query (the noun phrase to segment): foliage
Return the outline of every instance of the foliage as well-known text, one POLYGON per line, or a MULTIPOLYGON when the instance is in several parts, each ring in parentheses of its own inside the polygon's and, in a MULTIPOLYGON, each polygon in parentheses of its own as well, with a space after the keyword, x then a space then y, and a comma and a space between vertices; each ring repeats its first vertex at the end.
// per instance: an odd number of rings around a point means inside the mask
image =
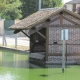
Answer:
MULTIPOLYGON (((20 7, 22 12, 22 16, 24 16, 21 18, 24 18, 33 13, 37 11, 38 9, 38 1, 40 0, 20 0, 22 3, 21 7, 20 7)), ((42 0, 42 8, 49 8, 58 7, 62 6, 62 0, 42 0)))
POLYGON ((62 0, 42 0, 42 8, 50 8, 57 7, 61 7, 62 5, 62 0))
MULTIPOLYGON (((37 11, 38 9, 38 1, 40 0, 0 0, 0 15, 1 17, 9 20, 10 19, 14 20, 15 19, 22 19, 37 11)), ((58 7, 62 6, 62 0, 42 0, 42 8, 49 8, 58 7)))
POLYGON ((22 12, 23 13, 21 13, 23 17, 21 18, 24 18, 33 13, 37 11, 38 9, 38 0, 20 0, 22 4, 20 8, 22 12))
POLYGON ((23 16, 19 13, 21 13, 21 9, 20 11, 18 8, 21 4, 19 0, 5 0, 1 2, 3 6, 2 8, 0 7, 1 14, 0 15, 1 17, 9 20, 10 19, 14 20, 15 19, 19 19, 23 16))

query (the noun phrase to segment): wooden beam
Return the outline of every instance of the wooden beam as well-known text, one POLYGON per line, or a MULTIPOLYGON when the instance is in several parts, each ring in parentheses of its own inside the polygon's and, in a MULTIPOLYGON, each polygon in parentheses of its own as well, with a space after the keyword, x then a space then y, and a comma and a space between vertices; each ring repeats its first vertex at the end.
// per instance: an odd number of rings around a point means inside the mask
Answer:
POLYGON ((50 26, 49 25, 49 24, 59 19, 61 17, 59 16, 55 18, 49 22, 44 22, 40 27, 36 28, 37 29, 29 32, 30 35, 40 30, 45 27, 45 28, 50 26))
POLYGON ((49 24, 61 18, 59 17, 61 16, 59 16, 55 18, 49 22, 45 22, 43 25, 43 27, 49 27, 49 24))
POLYGON ((31 37, 29 36, 24 32, 24 31, 20 31, 27 36, 29 38, 31 37))
POLYGON ((48 61, 48 57, 49 47, 49 27, 47 27, 46 30, 46 61, 48 61))
MULTIPOLYGON (((68 53, 66 54, 64 55, 66 56, 80 56, 80 53, 68 53)), ((51 53, 50 55, 50 53, 47 55, 52 56, 62 56, 62 53, 51 53)))
POLYGON ((15 30, 14 33, 15 34, 19 33, 21 30, 15 30))
POLYGON ((36 30, 30 31, 29 32, 30 35, 37 32, 38 31, 42 29, 42 27, 37 28, 36 30))
POLYGON ((47 25, 43 28, 50 27, 61 27, 66 28, 67 27, 72 28, 70 27, 75 28, 80 28, 80 25, 70 25, 64 24, 62 25, 47 25))
POLYGON ((49 22, 49 24, 61 18, 59 17, 61 16, 59 16, 55 18, 49 22))
POLYGON ((63 23, 63 14, 61 14, 60 17, 60 25, 64 24, 63 23))
POLYGON ((38 31, 36 32, 45 39, 47 38, 43 35, 43 34, 38 31))
POLYGON ((76 25, 80 25, 78 23, 64 16, 63 17, 64 19, 76 25))
MULTIPOLYGON (((61 44, 48 44, 51 45, 63 45, 61 44)), ((66 44, 69 45, 80 45, 80 44, 66 44)))

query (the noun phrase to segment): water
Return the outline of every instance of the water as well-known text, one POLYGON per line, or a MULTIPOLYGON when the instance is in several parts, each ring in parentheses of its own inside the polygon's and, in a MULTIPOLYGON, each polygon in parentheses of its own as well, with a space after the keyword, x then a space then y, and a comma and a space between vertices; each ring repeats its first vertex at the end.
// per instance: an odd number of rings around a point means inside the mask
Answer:
POLYGON ((80 68, 79 64, 78 66, 70 66, 65 69, 65 73, 62 73, 61 68, 43 68, 36 66, 38 65, 30 64, 28 60, 29 60, 28 55, 28 54, 21 53, 8 51, 0 50, 0 80, 80 80, 80 68))

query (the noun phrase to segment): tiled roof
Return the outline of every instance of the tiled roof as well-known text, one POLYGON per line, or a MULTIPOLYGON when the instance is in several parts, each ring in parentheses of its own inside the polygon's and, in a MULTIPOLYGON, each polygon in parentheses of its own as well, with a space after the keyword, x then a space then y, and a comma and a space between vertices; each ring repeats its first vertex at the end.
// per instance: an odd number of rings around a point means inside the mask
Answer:
POLYGON ((80 19, 80 15, 77 14, 73 12, 63 8, 55 9, 49 8, 51 9, 43 9, 34 13, 31 15, 25 18, 18 23, 11 26, 10 29, 15 30, 25 30, 30 28, 34 26, 35 26, 35 25, 47 20, 48 19, 52 16, 56 14, 62 12, 60 11, 64 11, 70 14, 71 15, 76 17, 80 19))

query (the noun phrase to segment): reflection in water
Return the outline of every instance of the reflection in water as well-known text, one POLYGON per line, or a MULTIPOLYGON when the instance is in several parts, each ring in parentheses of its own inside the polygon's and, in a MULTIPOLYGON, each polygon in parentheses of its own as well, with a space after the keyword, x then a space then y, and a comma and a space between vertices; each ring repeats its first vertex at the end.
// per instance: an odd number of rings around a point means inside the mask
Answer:
POLYGON ((50 66, 53 68, 42 68, 36 65, 32 64, 28 62, 28 54, 21 54, 13 52, 7 51, 1 51, 0 54, 0 80, 80 80, 80 66, 72 66, 68 67, 65 69, 65 73, 62 73, 61 66, 55 65, 51 66, 53 65, 50 66))
POLYGON ((0 54, 0 80, 29 80, 29 76, 28 78, 29 73, 29 69, 25 69, 28 68, 29 68, 28 58, 28 54, 23 55, 25 54, 20 54, 13 52, 8 52, 10 51, 4 52, 6 51, 1 51, 0 54))
POLYGON ((10 67, 23 68, 28 68, 29 66, 28 59, 28 55, 12 54, 11 52, 11 54, 8 52, 0 52, 0 66, 6 67, 10 67))
POLYGON ((6 72, 6 74, 2 74, 2 75, 0 75, 0 80, 16 80, 16 78, 18 79, 19 78, 19 76, 17 76, 15 74, 13 75, 10 72, 6 72), (16 77, 15 77, 16 76, 16 77))

